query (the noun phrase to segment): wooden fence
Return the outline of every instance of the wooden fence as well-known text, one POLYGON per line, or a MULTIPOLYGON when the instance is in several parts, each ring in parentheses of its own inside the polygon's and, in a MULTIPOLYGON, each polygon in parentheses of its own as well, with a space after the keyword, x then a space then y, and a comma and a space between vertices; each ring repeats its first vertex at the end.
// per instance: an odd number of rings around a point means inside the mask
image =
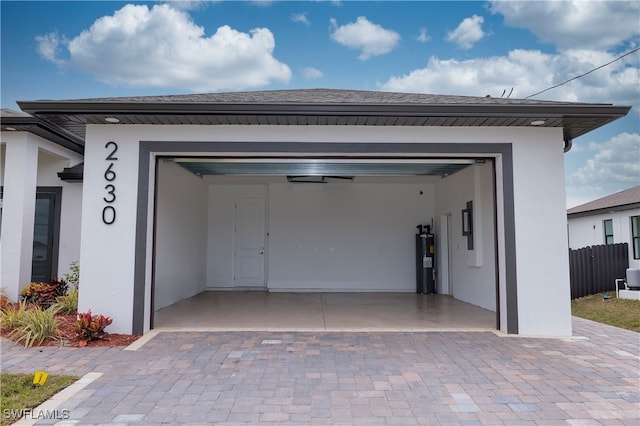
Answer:
POLYGON ((602 292, 611 291, 615 291, 615 279, 625 277, 626 270, 629 266, 628 251, 628 243, 622 243, 616 244, 592 246, 574 250, 569 250, 570 268, 570 276, 571 298, 573 299, 602 292))

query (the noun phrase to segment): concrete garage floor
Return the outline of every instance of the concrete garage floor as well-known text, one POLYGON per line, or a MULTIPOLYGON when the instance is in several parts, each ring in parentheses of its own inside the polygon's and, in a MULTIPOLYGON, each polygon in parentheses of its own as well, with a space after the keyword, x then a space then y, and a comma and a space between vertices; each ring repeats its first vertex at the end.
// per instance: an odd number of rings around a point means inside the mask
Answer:
POLYGON ((278 293, 263 292, 207 291, 156 311, 154 318, 154 329, 241 330, 269 331, 484 331, 496 329, 496 313, 444 295, 420 295, 412 293, 278 293))

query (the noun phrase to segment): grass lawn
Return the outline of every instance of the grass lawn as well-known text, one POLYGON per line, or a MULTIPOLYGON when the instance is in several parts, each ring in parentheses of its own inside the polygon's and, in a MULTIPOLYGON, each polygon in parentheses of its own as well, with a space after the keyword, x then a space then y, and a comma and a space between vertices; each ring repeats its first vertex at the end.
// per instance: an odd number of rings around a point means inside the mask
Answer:
POLYGON ((580 298, 571 301, 572 315, 602 323, 634 331, 640 332, 640 301, 636 300, 622 299, 617 299, 615 290, 610 292, 601 293, 580 298), (606 300, 602 297, 606 294, 612 298, 606 300))
MULTIPOLYGON (((0 406, 1 417, 0 422, 2 426, 11 424, 18 420, 25 411, 27 409, 35 408, 61 390, 67 387, 79 379, 78 377, 62 375, 50 375, 43 386, 36 387, 32 387, 33 379, 34 375, 24 374, 15 374, 2 372, 0 375, 0 387, 1 391, 0 406)), ((33 417, 39 414, 34 412, 33 417)))

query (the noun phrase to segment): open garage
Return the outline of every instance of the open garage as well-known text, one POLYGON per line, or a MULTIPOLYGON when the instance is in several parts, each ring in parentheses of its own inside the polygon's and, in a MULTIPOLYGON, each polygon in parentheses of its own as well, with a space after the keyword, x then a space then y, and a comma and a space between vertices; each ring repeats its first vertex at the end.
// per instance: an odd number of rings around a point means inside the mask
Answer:
MULTIPOLYGON (((456 323, 435 318, 439 311, 433 304, 429 307, 421 300, 429 296, 410 295, 396 300, 390 293, 416 293, 416 254, 415 241, 419 226, 429 227, 436 236, 435 263, 428 273, 434 276, 436 285, 429 293, 448 295, 492 313, 493 319, 482 325, 496 328, 497 289, 494 178, 494 161, 490 158, 390 158, 368 157, 314 158, 299 157, 279 158, 163 157, 158 157, 155 249, 156 260, 154 279, 154 312, 205 291, 248 290, 256 291, 326 293, 317 297, 323 306, 334 300, 351 300, 350 305, 338 304, 351 312, 358 305, 375 309, 361 313, 361 317, 372 317, 403 299, 398 311, 413 311, 423 319, 425 327, 450 327, 456 323), (471 249, 462 230, 461 210, 475 197, 476 205, 473 211, 474 231, 471 237, 479 246, 471 249), (327 293, 342 293, 331 299, 327 293), (363 295, 370 292, 387 294, 363 295)), ((181 314, 160 314, 161 318, 180 318, 172 322, 165 319, 159 324, 171 326, 182 324, 216 327, 221 323, 219 318, 203 321, 209 314, 205 305, 197 308, 193 303, 181 314), (198 312, 198 318, 187 319, 189 312, 198 312)), ((257 312, 250 304, 255 296, 217 295, 229 304, 245 301, 238 311, 257 312)), ((264 325, 269 313, 259 317, 258 325, 264 325)), ((290 327, 301 327, 299 319, 291 322, 290 327)), ((391 322, 385 326, 402 328, 401 324, 391 322)), ((212 304, 211 309, 220 312, 220 307, 212 304)))
MULTIPOLYGON (((563 153, 571 149, 573 139, 627 114, 630 107, 566 102, 325 89, 249 92, 18 102, 25 113, 2 115, 4 171, 1 274, 9 295, 16 298, 31 266, 33 237, 22 229, 33 229, 34 208, 23 195, 34 193, 40 179, 57 177, 39 165, 40 152, 51 151, 72 161, 56 176, 65 181, 61 212, 79 212, 81 217, 52 250, 61 260, 79 252, 81 268, 79 308, 113 317, 112 333, 143 333, 152 329, 168 308, 188 305, 181 317, 192 311, 259 310, 265 307, 320 306, 325 315, 340 307, 366 316, 382 309, 405 311, 428 300, 447 300, 487 312, 495 329, 512 334, 567 336, 571 334, 563 153), (416 255, 416 233, 428 224, 435 238, 421 264, 431 270, 436 294, 418 295, 416 276, 422 273, 416 255), (82 186, 82 197, 67 198, 68 184, 82 186)), ((409 321, 455 324, 451 317, 433 315, 447 307, 425 303, 409 321)))

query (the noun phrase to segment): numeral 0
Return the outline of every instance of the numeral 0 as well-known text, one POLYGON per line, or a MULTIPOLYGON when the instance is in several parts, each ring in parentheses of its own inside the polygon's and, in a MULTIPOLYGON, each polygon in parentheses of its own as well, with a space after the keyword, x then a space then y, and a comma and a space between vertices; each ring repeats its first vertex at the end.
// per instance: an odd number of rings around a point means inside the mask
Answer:
POLYGON ((106 206, 103 208, 102 215, 102 219, 105 224, 110 225, 114 223, 116 218, 116 211, 114 207, 112 206, 106 206))

